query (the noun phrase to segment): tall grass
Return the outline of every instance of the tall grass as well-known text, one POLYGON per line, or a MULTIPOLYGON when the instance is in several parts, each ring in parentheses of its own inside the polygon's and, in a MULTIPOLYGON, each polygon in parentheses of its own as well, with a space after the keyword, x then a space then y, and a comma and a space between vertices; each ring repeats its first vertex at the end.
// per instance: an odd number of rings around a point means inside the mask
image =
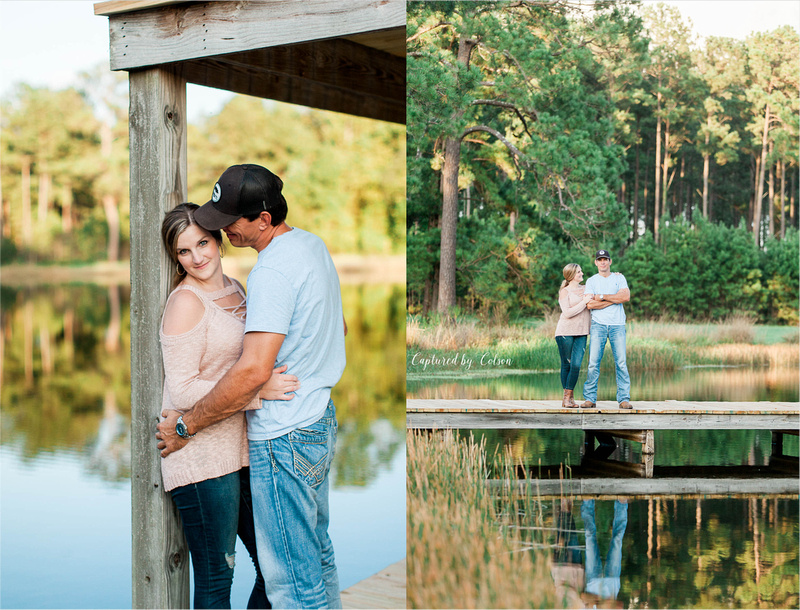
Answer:
MULTIPOLYGON (((514 527, 518 518, 516 487, 506 489, 500 502, 485 486, 489 470, 484 443, 459 439, 450 431, 429 434, 413 432, 408 433, 407 494, 407 599, 410 608, 556 608, 555 585, 550 574, 550 561, 545 552, 530 550, 531 545, 521 538, 520 530, 514 527)), ((505 479, 513 472, 511 455, 507 452, 494 467, 505 479)))
MULTIPOLYGON (((796 347, 797 341, 792 334, 792 341, 767 345, 755 344, 757 329, 749 316, 744 314, 729 317, 717 323, 688 324, 669 321, 632 321, 627 323, 627 359, 629 368, 635 370, 675 370, 692 364, 767 366, 779 367, 796 366, 800 361, 800 352, 796 347)), ((459 363, 451 367, 463 369, 463 356, 477 363, 484 356, 511 361, 498 368, 532 370, 553 370, 561 367, 554 338, 557 316, 553 314, 544 319, 509 325, 495 325, 468 319, 437 325, 427 325, 416 319, 409 319, 407 327, 408 371, 423 372, 419 367, 410 365, 414 353, 424 357, 459 353, 459 363)), ((611 357, 605 356, 602 365, 605 369, 613 367, 611 357)))

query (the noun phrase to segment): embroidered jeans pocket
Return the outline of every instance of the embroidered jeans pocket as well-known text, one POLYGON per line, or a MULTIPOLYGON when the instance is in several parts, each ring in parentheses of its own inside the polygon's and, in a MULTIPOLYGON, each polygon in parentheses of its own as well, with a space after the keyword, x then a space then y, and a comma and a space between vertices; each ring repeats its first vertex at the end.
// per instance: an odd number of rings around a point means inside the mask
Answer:
POLYGON ((293 456, 294 473, 301 478, 311 487, 317 487, 324 481, 330 465, 328 445, 328 436, 327 427, 322 420, 317 422, 308 428, 297 429, 289 433, 293 456))

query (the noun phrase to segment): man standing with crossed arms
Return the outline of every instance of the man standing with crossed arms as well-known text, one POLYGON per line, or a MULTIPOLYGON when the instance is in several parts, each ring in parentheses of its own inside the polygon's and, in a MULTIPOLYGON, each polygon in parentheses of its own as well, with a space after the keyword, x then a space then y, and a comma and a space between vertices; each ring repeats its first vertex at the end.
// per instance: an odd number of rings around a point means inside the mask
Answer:
POLYGON ((630 301, 630 292, 624 275, 610 272, 612 260, 608 251, 601 249, 596 252, 595 264, 599 272, 587 281, 585 287, 585 294, 593 294, 593 299, 587 303, 587 308, 591 310, 592 322, 590 332, 590 350, 587 377, 583 388, 584 402, 581 408, 596 408, 600 363, 604 352, 606 341, 610 343, 614 359, 616 372, 617 400, 621 409, 631 409, 630 396, 630 379, 626 362, 626 319, 623 303, 630 301))

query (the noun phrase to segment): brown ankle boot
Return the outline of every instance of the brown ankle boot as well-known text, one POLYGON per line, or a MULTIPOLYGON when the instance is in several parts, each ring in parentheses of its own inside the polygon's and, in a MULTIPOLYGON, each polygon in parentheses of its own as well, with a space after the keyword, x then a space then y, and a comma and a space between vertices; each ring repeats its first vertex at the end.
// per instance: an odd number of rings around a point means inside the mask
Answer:
POLYGON ((574 391, 565 389, 564 392, 564 396, 562 402, 562 408, 574 408, 577 406, 573 399, 574 391))

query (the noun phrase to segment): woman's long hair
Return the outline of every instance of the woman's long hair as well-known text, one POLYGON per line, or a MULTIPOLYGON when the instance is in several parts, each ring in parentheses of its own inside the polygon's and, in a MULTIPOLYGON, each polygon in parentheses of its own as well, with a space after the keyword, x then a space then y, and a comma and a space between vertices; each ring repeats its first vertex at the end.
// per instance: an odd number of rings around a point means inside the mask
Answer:
POLYGON ((559 291, 565 288, 574 278, 580 269, 580 265, 573 263, 568 263, 563 269, 563 275, 565 279, 561 284, 559 291))
MULTIPOLYGON (((178 261, 177 252, 177 243, 180 235, 188 228, 193 225, 198 225, 194 217, 194 212, 200 207, 195 203, 182 203, 166 213, 161 228, 162 243, 175 267, 171 285, 172 290, 185 278, 185 271, 178 261)), ((223 246, 221 231, 219 229, 211 231, 205 229, 215 240, 221 250, 223 246)))

